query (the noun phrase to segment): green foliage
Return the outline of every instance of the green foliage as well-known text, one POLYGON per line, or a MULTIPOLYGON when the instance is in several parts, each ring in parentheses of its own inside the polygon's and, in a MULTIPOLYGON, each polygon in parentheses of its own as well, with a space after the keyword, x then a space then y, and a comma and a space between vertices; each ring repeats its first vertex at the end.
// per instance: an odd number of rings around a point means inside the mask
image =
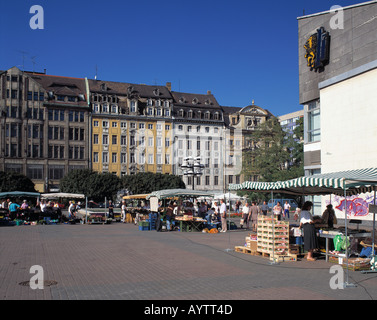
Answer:
POLYGON ((277 181, 291 179, 303 175, 303 147, 298 139, 303 135, 303 127, 301 122, 295 131, 296 139, 284 132, 277 118, 273 117, 262 124, 248 138, 253 143, 249 144, 255 147, 250 150, 246 150, 244 154, 243 172, 244 176, 259 175, 259 181, 277 181))
POLYGON ((117 192, 121 187, 121 181, 119 177, 110 173, 100 173, 93 171, 89 169, 79 169, 71 171, 62 178, 60 182, 60 187, 62 192, 75 193, 81 193, 86 195, 90 199, 98 202, 103 201, 105 197, 108 199, 114 199, 117 192))
POLYGON ((0 171, 0 192, 19 191, 32 192, 36 192, 35 188, 35 184, 27 177, 21 174, 17 173, 11 171, 7 172, 0 171))
POLYGON ((141 172, 134 175, 129 175, 121 177, 122 183, 122 187, 128 190, 134 194, 139 194, 150 193, 154 191, 166 189, 185 188, 185 184, 180 177, 174 175, 157 173, 147 172, 141 172))

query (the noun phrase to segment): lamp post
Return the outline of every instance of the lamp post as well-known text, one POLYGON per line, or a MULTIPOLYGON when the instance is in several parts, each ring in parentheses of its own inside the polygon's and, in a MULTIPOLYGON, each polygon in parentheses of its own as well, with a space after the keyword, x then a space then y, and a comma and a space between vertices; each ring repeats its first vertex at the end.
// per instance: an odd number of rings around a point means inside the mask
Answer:
POLYGON ((200 163, 200 157, 192 158, 194 157, 187 157, 186 159, 185 157, 183 162, 180 166, 182 170, 184 170, 183 174, 187 176, 192 176, 192 190, 194 190, 194 181, 195 177, 200 176, 203 174, 204 165, 200 163))

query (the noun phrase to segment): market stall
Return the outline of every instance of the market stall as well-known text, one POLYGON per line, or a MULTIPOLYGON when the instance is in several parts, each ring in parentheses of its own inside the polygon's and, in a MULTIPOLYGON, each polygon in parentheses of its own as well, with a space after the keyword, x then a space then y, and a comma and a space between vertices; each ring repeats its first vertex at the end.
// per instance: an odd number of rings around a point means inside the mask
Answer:
MULTIPOLYGON (((347 242, 349 238, 347 206, 347 196, 370 192, 374 192, 374 203, 375 201, 375 195, 377 188, 377 168, 368 168, 366 169, 354 170, 330 173, 301 177, 285 181, 271 182, 245 182, 237 185, 230 185, 229 189, 234 191, 247 189, 256 192, 276 192, 294 195, 325 195, 332 194, 344 196, 345 202, 344 209, 345 225, 343 234, 347 242)), ((348 286, 348 272, 349 266, 348 262, 349 256, 349 246, 345 244, 345 252, 344 257, 346 261, 345 266, 347 269, 347 280, 344 286, 348 286)), ((375 214, 373 214, 372 245, 374 248, 375 228, 375 214)), ((330 255, 327 249, 326 256, 330 255)), ((322 232, 322 235, 327 234, 322 232)))
MULTIPOLYGON (((176 213, 174 216, 175 224, 179 226, 179 230, 188 232, 197 231, 202 231, 205 224, 206 220, 193 214, 193 206, 194 200, 200 197, 205 197, 209 198, 214 196, 209 192, 197 190, 181 189, 166 189, 153 192, 145 198, 150 201, 150 206, 151 212, 162 214, 164 218, 166 215, 166 209, 168 206, 168 201, 175 201, 176 205, 175 207, 176 213)), ((157 221, 161 218, 157 217, 157 221)))
POLYGON ((87 222, 88 218, 91 214, 91 212, 88 212, 87 207, 87 199, 85 195, 84 194, 70 193, 57 192, 55 193, 45 193, 41 194, 41 200, 51 200, 58 201, 58 203, 61 203, 63 199, 76 200, 82 199, 86 201, 85 208, 86 209, 82 209, 78 208, 76 212, 76 219, 72 219, 71 218, 70 223, 83 222, 87 222))
MULTIPOLYGON (((21 207, 17 209, 17 212, 4 211, 1 215, 1 224, 7 224, 11 221, 15 222, 18 225, 35 223, 40 220, 40 210, 33 206, 29 205, 25 209, 21 207)), ((13 191, 10 191, 8 192, 4 192, 0 193, 0 199, 9 199, 14 202, 20 206, 24 199, 34 199, 37 203, 40 196, 40 192, 13 191)))
POLYGON ((149 203, 146 199, 149 194, 134 194, 136 195, 131 195, 123 196, 123 200, 125 201, 126 209, 125 208, 126 213, 125 222, 128 223, 133 223, 137 224, 141 221, 145 221, 149 218, 150 210, 149 203))

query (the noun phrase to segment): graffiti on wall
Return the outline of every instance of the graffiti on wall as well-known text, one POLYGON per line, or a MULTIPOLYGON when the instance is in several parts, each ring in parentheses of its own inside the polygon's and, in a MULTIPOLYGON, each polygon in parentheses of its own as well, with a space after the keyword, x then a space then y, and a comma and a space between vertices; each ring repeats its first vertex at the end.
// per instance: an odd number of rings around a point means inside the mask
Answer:
MULTIPOLYGON (((343 198, 345 197, 335 196, 331 202, 334 208, 335 209, 344 212, 345 208, 345 205, 347 205, 347 216, 353 218, 351 217, 360 218, 366 218, 369 214, 369 204, 374 204, 374 195, 364 194, 363 196, 359 195, 357 196, 347 197, 347 201, 343 198)), ((330 203, 330 201, 326 201, 326 205, 330 203)))

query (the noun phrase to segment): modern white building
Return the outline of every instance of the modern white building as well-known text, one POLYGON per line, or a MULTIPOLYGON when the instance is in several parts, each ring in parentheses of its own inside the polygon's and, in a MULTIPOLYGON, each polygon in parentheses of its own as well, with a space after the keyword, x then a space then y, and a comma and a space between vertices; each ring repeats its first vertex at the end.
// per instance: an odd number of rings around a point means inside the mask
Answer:
MULTIPOLYGON (((300 102, 304 108, 304 122, 305 132, 304 143, 305 171, 306 175, 335 172, 376 167, 377 163, 377 149, 373 147, 377 144, 377 21, 377 1, 371 1, 351 6, 314 14, 298 18, 299 30, 299 64, 300 102)), ((315 197, 315 214, 321 214, 329 198, 315 197)), ((354 196, 360 202, 371 202, 371 196, 354 196)), ((332 201, 334 206, 341 205, 341 200, 333 197, 332 201)), ((342 214, 339 209, 336 214, 342 214)))

